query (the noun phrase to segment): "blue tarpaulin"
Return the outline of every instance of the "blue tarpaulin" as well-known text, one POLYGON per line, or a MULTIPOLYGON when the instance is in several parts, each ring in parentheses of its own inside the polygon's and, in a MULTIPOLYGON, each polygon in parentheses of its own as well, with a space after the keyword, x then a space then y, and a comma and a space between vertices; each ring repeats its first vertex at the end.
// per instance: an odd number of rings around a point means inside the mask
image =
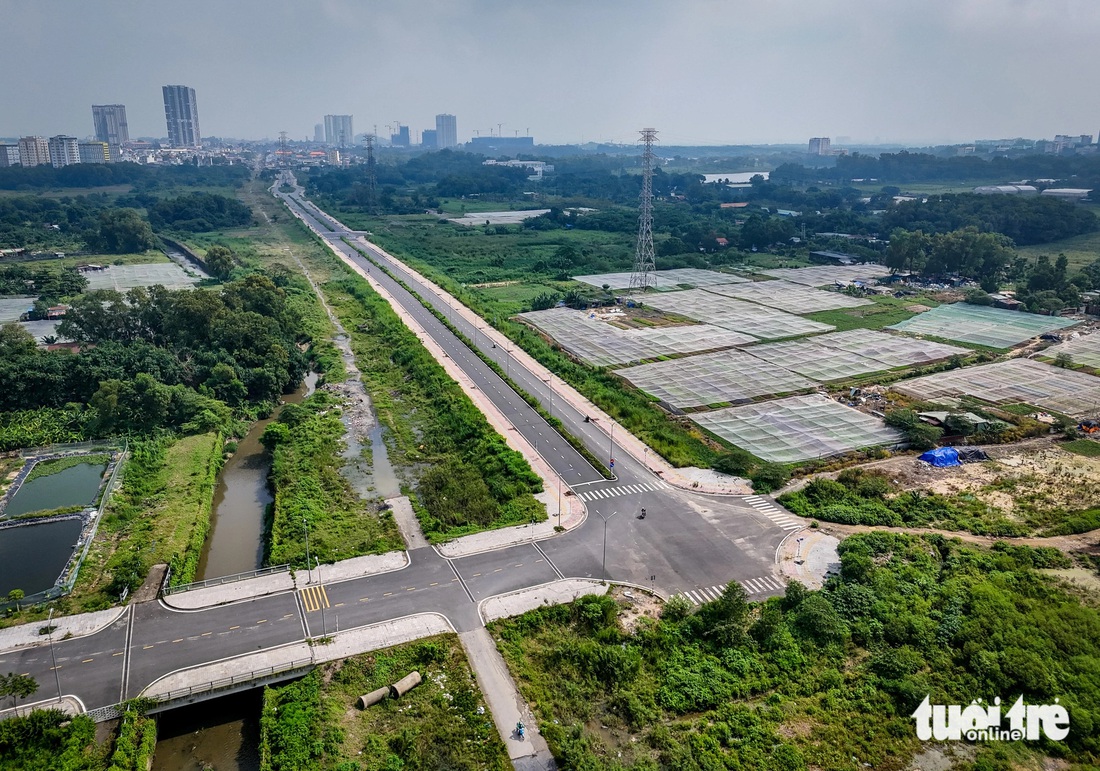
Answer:
POLYGON ((927 462, 936 467, 948 467, 961 465, 957 450, 951 447, 944 447, 942 448, 937 448, 927 451, 919 456, 919 460, 927 462))

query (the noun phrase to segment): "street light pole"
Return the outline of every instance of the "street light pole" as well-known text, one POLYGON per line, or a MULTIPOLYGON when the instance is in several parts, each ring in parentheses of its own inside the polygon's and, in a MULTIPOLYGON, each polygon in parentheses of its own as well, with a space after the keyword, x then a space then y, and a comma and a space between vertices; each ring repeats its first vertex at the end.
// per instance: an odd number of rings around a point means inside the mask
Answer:
MULTIPOLYGON (((317 602, 320 606, 323 630, 323 637, 327 639, 327 627, 325 617, 325 605, 323 601, 317 602)), ((320 563, 319 556, 316 560, 316 565, 318 572, 318 583, 322 584, 320 573, 320 563)), ((323 590, 323 584, 322 586, 322 592, 323 590)))
POLYGON ((548 386, 550 395, 549 404, 549 413, 552 418, 553 416, 553 399, 554 393, 552 381, 553 381, 553 375, 551 374, 549 378, 545 382, 548 386))
POLYGON ((55 681, 58 693, 58 702, 60 703, 62 698, 60 682, 52 636, 52 614, 54 609, 51 607, 48 615, 47 626, 47 633, 50 647, 52 666, 55 677, 55 681))
POLYGON ((602 566, 603 580, 607 581, 606 560, 607 532, 608 521, 618 512, 615 511, 605 517, 602 512, 598 512, 603 520, 604 524, 603 533, 603 549, 602 566))
POLYGON ((615 425, 613 421, 610 427, 610 445, 609 460, 613 465, 614 459, 614 429, 615 425))
POLYGON ((307 562, 307 584, 312 584, 312 564, 310 556, 309 543, 309 531, 308 520, 303 516, 302 520, 305 528, 305 539, 307 562))

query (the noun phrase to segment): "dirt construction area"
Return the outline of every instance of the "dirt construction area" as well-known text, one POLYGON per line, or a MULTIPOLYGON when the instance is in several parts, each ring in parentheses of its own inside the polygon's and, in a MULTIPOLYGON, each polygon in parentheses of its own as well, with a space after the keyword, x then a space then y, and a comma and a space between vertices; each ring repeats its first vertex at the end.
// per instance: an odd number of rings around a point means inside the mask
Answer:
POLYGON ((1046 438, 1012 445, 982 447, 992 459, 987 462, 966 464, 956 467, 938 468, 917 460, 915 456, 900 456, 866 466, 881 472, 905 490, 922 490, 947 496, 970 495, 1005 512, 1010 517, 1022 507, 1042 511, 1057 509, 1076 511, 1092 508, 1100 504, 1100 459, 1081 456, 1060 449, 1046 438))

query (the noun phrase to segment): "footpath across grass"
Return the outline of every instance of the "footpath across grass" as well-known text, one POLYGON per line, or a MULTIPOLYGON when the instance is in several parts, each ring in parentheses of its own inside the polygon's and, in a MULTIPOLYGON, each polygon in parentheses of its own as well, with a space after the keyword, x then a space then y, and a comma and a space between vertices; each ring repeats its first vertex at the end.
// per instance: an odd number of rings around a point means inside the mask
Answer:
POLYGON ((397 771, 401 769, 439 769, 503 771, 512 767, 455 634, 439 636, 322 665, 294 684, 265 688, 261 725, 261 771, 397 771), (415 670, 421 674, 423 682, 399 698, 390 698, 360 711, 355 705, 359 696, 398 681, 415 670))

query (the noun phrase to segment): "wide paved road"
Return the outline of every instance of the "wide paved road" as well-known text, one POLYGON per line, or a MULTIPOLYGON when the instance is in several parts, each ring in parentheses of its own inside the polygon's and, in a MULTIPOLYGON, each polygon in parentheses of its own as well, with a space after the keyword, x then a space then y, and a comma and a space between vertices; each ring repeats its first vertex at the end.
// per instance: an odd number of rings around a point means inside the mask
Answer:
MULTIPOLYGON (((768 501, 696 494, 670 487, 634 457, 615 449, 615 480, 606 480, 482 361, 415 298, 377 267, 384 266, 450 319, 457 329, 508 370, 509 376, 550 410, 551 387, 505 350, 491 347, 482 334, 413 274, 366 241, 355 241, 367 257, 341 240, 362 238, 292 195, 279 195, 293 211, 344 255, 364 267, 380 282, 523 434, 589 508, 585 524, 559 536, 448 561, 430 547, 410 551, 410 566, 399 571, 325 584, 323 566, 313 574, 315 586, 197 611, 178 611, 158 601, 134 605, 113 625, 91 636, 55 641, 56 671, 63 693, 77 695, 89 710, 135 696, 158 678, 177 670, 305 640, 323 634, 422 612, 440 612, 461 632, 481 626, 476 604, 487 597, 565 577, 603 577, 606 526, 606 577, 652 587, 667 594, 683 593, 695 603, 713 599, 727 582, 740 581, 754 600, 778 592, 778 583, 769 578, 777 546, 792 527, 789 518, 768 501)), ((30 673, 40 684, 34 700, 49 699, 57 693, 49 647, 43 646, 0 653, 0 672, 30 673)), ((599 458, 611 456, 610 436, 559 397, 551 412, 599 458)))

